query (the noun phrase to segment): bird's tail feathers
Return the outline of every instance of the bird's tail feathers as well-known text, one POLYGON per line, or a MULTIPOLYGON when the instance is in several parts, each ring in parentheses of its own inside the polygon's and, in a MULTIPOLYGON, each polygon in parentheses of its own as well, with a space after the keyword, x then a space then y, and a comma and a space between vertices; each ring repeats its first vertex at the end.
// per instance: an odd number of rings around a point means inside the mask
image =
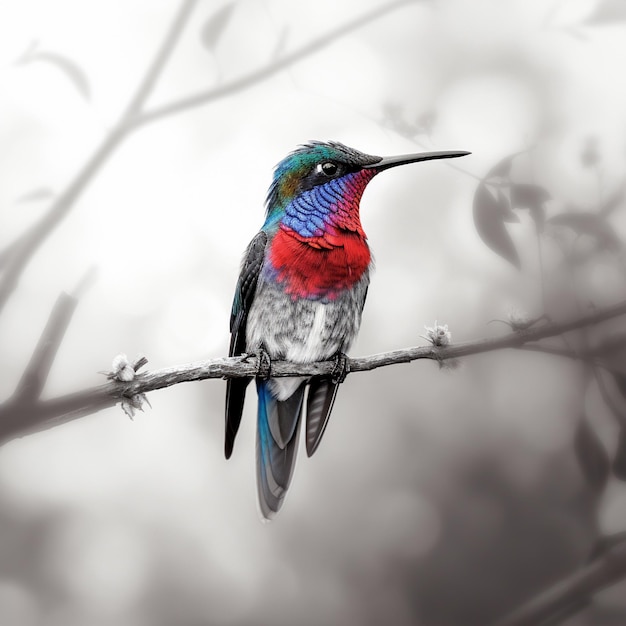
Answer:
POLYGON ((339 385, 328 378, 313 378, 310 382, 307 401, 306 434, 306 450, 309 457, 313 455, 320 443, 328 422, 333 406, 339 385))
POLYGON ((256 446, 258 499, 262 515, 267 519, 271 519, 281 506, 292 478, 297 452, 304 392, 306 386, 304 382, 286 401, 279 401, 272 394, 269 387, 269 381, 257 379, 258 409, 257 442, 256 446))

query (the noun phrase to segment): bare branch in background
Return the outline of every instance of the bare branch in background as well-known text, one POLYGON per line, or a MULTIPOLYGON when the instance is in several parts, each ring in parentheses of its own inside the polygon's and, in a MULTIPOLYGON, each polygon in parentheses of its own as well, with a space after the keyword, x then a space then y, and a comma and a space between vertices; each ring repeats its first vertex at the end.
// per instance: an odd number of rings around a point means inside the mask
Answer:
POLYGON ((48 212, 16 242, 10 248, 11 254, 7 257, 0 285, 0 311, 2 310, 16 286, 20 276, 33 255, 45 239, 62 221, 85 189, 114 151, 128 134, 131 128, 131 122, 145 102, 170 55, 197 0, 185 0, 181 6, 168 34, 157 53, 155 60, 139 86, 127 109, 101 144, 87 160, 65 190, 52 204, 48 212))
POLYGON ((169 59, 195 7, 199 0, 184 0, 174 20, 153 61, 121 119, 119 124, 132 126, 136 117, 140 114, 158 79, 169 59))
POLYGON ((549 624, 561 623, 565 618, 586 607, 593 594, 623 578, 626 574, 626 544, 620 543, 607 551, 577 572, 537 596, 498 623, 497 626, 543 626, 549 624))
POLYGON ((64 292, 59 295, 57 300, 30 360, 19 382, 13 397, 13 401, 18 402, 30 401, 34 402, 39 398, 49 374, 52 364, 75 310, 78 300, 72 296, 64 292))
POLYGON ((195 94, 145 112, 137 120, 138 125, 150 123, 164 117, 189 110, 251 87, 326 47, 341 37, 403 6, 416 3, 417 0, 397 0, 369 12, 346 24, 339 27, 284 56, 274 60, 263 67, 219 87, 206 89, 195 94))
POLYGON ((57 352, 66 332, 80 298, 92 281, 94 274, 93 268, 88 271, 72 294, 61 293, 56 302, 31 358, 18 384, 11 401, 17 404, 37 402, 44 387, 57 352))
POLYGON ((46 214, 14 243, 7 247, 3 273, 0 283, 0 312, 4 308, 24 269, 37 249, 47 237, 62 221, 85 189, 116 149, 132 131, 149 122, 211 102, 256 84, 327 46, 340 37, 402 6, 415 2, 415 0, 398 0, 366 14, 303 46, 298 50, 226 85, 205 91, 151 111, 143 111, 146 102, 171 55, 198 0, 185 0, 179 10, 151 65, 126 109, 110 132, 79 171, 63 193, 55 200, 46 214))

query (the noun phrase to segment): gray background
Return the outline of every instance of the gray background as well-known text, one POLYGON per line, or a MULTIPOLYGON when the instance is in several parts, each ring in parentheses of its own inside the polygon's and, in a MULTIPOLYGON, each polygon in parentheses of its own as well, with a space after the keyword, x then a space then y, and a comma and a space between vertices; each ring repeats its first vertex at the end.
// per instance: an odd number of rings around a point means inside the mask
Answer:
MULTIPOLYGON (((594 389, 584 392, 579 364, 539 354, 504 352, 468 358, 450 372, 425 361, 350 376, 341 389, 323 445, 311 460, 302 453, 286 504, 275 522, 262 525, 255 507, 253 394, 249 399, 232 461, 223 460, 223 381, 187 384, 149 394, 153 408, 131 421, 116 407, 53 430, 11 442, 0 449, 0 624, 60 626, 246 624, 420 624, 434 626, 485 624, 582 563, 600 528, 608 532, 622 530, 626 506, 624 485, 612 482, 600 500, 590 494, 571 447, 577 419, 585 409, 608 447, 615 446, 616 427, 594 389)), ((372 182, 362 200, 362 219, 377 263, 354 356, 422 344, 425 324, 447 323, 456 342, 505 332, 488 320, 505 317, 511 306, 542 313, 534 228, 526 215, 509 229, 522 255, 523 272, 515 270, 480 241, 472 220, 472 199, 478 180, 503 157, 533 147, 528 157, 516 160, 519 178, 548 188, 554 212, 572 203, 591 208, 624 177, 626 88, 624 20, 593 20, 601 1, 447 0, 406 3, 261 83, 140 129, 116 151, 67 218, 39 250, 0 320, 1 397, 12 393, 60 290, 71 290, 93 264, 99 278, 81 300, 46 387, 46 398, 100 383, 115 354, 146 355, 153 369, 227 354, 228 316, 241 253, 263 222, 263 202, 274 164, 296 145, 310 139, 336 139, 368 153, 386 155, 430 149, 469 149, 474 155, 453 163, 431 162, 387 171, 372 182), (600 163, 585 169, 580 156, 593 137, 600 163), (416 132, 416 120, 430 120, 429 132, 416 132)), ((149 63, 179 5, 173 1, 30 0, 0 5, 0 238, 8 243, 44 212, 118 117, 149 63), (56 61, 14 63, 35 40, 39 49, 69 58, 89 80, 89 99, 81 93, 81 80, 56 61)), ((247 1, 239 2, 210 51, 203 43, 200 32, 220 3, 200 2, 148 104, 154 107, 237 78, 292 50, 383 3, 379 1, 247 1)), ((580 298, 600 305, 625 297, 624 273, 613 260, 593 262, 574 288, 559 277, 554 249, 545 250, 549 294, 565 315, 580 298)), ((622 604, 623 585, 603 594, 601 606, 576 618, 575 624, 609 624, 622 604)), ((612 222, 617 233, 626 234, 623 207, 612 222)))

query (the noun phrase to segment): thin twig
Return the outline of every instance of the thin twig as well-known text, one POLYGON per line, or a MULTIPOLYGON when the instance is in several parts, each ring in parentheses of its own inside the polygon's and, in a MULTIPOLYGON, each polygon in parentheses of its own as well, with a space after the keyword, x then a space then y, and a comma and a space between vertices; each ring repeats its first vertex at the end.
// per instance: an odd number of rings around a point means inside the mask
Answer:
POLYGON ((150 67, 147 71, 128 107, 121 118, 132 125, 144 106, 153 89, 155 84, 168 61, 195 7, 199 0, 184 0, 179 10, 150 67))
POLYGON ((28 402, 33 403, 39 398, 49 374, 53 361, 74 313, 78 300, 63 291, 59 296, 54 306, 30 360, 24 371, 15 391, 11 401, 18 403, 28 402))
POLYGON ((66 189, 53 204, 48 212, 16 242, 15 248, 7 261, 0 285, 0 310, 1 312, 17 284, 22 272, 38 248, 45 239, 62 221, 88 184, 120 143, 124 135, 118 128, 110 133, 83 166, 66 189))
POLYGON ((47 322, 29 362, 25 369, 13 395, 11 402, 18 404, 35 403, 41 395, 57 353, 74 313, 80 297, 93 281, 95 272, 94 268, 90 268, 82 278, 72 294, 61 292, 51 312, 47 322))
POLYGON ((626 544, 622 543, 609 550, 603 555, 570 576, 539 595, 533 598, 527 603, 497 623, 497 626, 542 626, 548 623, 553 623, 552 618, 558 615, 571 614, 570 607, 575 607, 576 611, 585 606, 584 600, 590 598, 593 594, 623 578, 626 574, 626 544))

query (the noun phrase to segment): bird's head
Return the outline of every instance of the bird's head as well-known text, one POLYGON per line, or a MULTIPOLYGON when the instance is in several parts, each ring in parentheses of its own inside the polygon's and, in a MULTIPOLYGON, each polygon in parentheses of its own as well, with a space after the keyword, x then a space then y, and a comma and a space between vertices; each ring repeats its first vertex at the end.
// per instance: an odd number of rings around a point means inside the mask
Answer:
POLYGON ((463 156, 471 153, 460 151, 424 152, 391 157, 381 157, 363 153, 335 141, 324 142, 312 141, 299 147, 284 158, 276 167, 273 180, 267 198, 267 206, 268 220, 279 216, 292 201, 302 194, 316 189, 315 195, 319 202, 332 204, 333 201, 347 201, 358 209, 358 205, 366 185, 376 174, 392 167, 436 159, 448 159, 463 156))
POLYGON ((463 151, 426 152, 390 157, 383 157, 366 154, 337 142, 323 142, 313 141, 299 147, 282 160, 275 168, 273 180, 267 198, 267 225, 280 221, 290 205, 299 199, 306 197, 305 201, 298 201, 298 210, 302 213, 307 205, 320 209, 321 213, 337 213, 338 209, 357 214, 362 193, 371 179, 381 171, 397 166, 426 160, 461 157, 470 153, 463 151))

